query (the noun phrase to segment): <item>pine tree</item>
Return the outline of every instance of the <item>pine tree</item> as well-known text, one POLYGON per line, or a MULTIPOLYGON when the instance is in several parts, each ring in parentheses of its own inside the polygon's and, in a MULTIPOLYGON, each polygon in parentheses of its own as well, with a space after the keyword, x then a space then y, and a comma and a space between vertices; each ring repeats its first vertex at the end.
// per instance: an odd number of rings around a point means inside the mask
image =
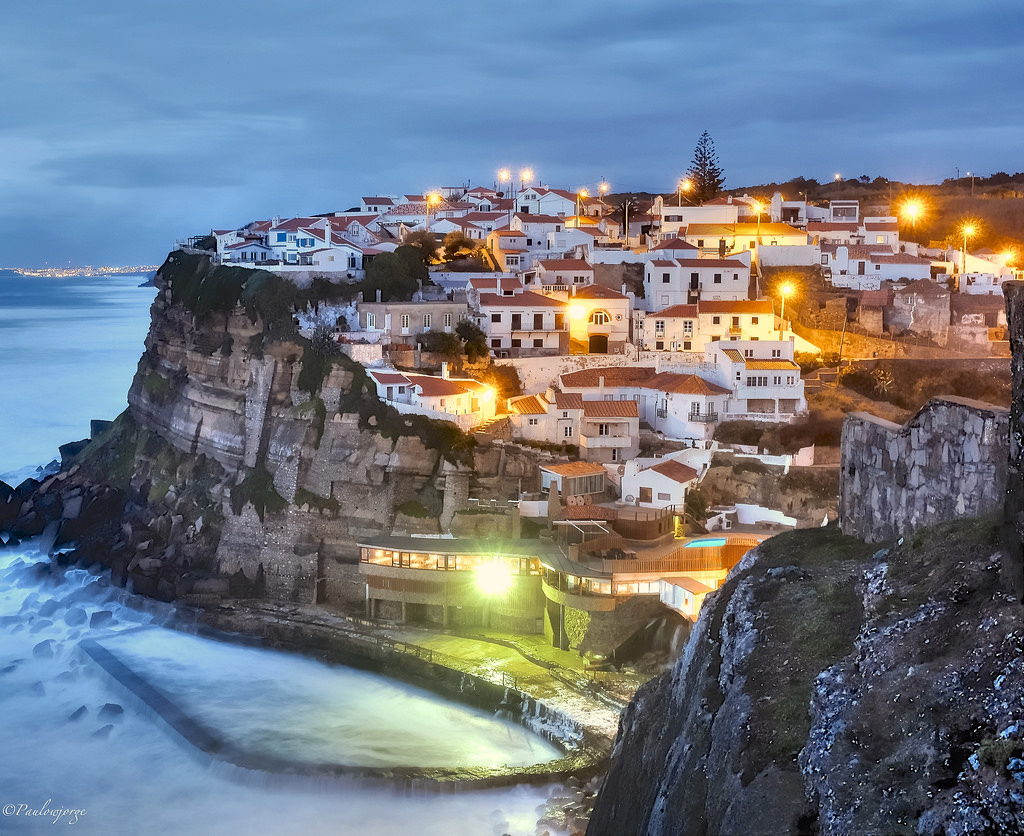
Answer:
POLYGON ((719 194, 725 179, 711 136, 705 130, 701 135, 695 148, 694 155, 688 175, 694 186, 693 197, 697 203, 702 203, 713 198, 719 194))

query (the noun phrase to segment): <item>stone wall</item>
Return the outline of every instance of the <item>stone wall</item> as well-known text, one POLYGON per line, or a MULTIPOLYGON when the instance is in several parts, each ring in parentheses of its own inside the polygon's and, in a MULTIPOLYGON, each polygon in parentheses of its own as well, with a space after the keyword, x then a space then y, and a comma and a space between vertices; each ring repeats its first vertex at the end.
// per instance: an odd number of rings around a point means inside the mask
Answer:
POLYGON ((1003 551, 1001 569, 1004 584, 1014 595, 1018 601, 1024 600, 1024 282, 1006 282, 1004 286, 1008 334, 1011 351, 1011 369, 1012 393, 1009 432, 1008 468, 1004 512, 1003 535, 1003 551))
POLYGON ((995 512, 1002 509, 1006 484, 1009 437, 1009 410, 981 402, 950 396, 931 400, 902 427, 863 412, 847 415, 841 437, 840 518, 843 531, 871 543, 894 539, 918 528, 949 520, 995 512))

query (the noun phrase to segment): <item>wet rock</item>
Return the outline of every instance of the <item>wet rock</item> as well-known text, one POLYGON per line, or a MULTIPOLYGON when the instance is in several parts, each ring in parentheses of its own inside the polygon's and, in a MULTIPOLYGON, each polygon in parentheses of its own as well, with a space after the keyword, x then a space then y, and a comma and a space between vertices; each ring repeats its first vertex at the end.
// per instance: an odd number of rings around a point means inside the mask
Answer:
POLYGON ((101 611, 94 612, 90 618, 89 625, 91 629, 94 629, 107 626, 113 623, 114 621, 113 613, 108 610, 99 610, 101 611))
POLYGON ((75 607, 68 610, 64 617, 65 622, 70 626, 77 626, 85 623, 87 619, 87 614, 82 608, 75 607))
POLYGON ((53 599, 50 599, 42 604, 37 611, 40 617, 47 618, 53 615, 57 611, 60 606, 59 602, 53 599))
POLYGON ((100 710, 97 715, 100 720, 108 720, 120 719, 124 713, 124 709, 121 705, 112 703, 106 703, 100 710))
POLYGON ((54 654, 53 649, 54 642, 50 639, 47 639, 33 646, 33 656, 36 658, 52 658, 54 654))
POLYGON ((111 724, 107 724, 93 732, 92 736, 96 738, 105 738, 109 737, 115 727, 111 724))
POLYGON ((33 621, 33 622, 29 632, 34 634, 42 631, 52 626, 53 622, 49 619, 41 619, 33 621))
POLYGON ((84 705, 82 705, 68 716, 68 721, 76 721, 82 718, 88 713, 88 708, 84 705))

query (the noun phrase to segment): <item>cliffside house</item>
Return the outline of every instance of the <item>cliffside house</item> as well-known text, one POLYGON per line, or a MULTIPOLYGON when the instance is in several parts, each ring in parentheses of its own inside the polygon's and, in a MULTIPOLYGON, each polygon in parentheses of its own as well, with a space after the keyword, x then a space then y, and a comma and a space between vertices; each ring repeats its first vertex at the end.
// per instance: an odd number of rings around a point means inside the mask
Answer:
POLYGON ((450 378, 446 362, 442 367, 441 377, 382 369, 367 369, 367 375, 376 383, 378 398, 403 413, 419 414, 456 423, 464 430, 468 430, 492 419, 495 414, 495 393, 490 387, 476 380, 467 378, 450 378))
POLYGON ((506 295, 504 289, 501 294, 481 291, 479 295, 479 313, 476 318, 479 325, 486 335, 494 357, 508 357, 551 356, 568 353, 569 335, 567 324, 567 302, 530 291, 516 292, 506 295))
POLYGON ((730 419, 744 418, 753 420, 788 421, 794 417, 806 413, 807 405, 799 367, 794 360, 794 340, 763 342, 758 341, 720 342, 709 343, 705 352, 705 360, 717 368, 717 384, 731 388, 731 394, 727 406, 730 419))
POLYGON ((749 254, 745 254, 740 258, 711 258, 657 259, 647 262, 644 275, 645 307, 649 312, 680 304, 694 304, 701 300, 748 300, 751 291, 749 254))
POLYGON ((450 299, 396 302, 361 302, 357 304, 359 330, 364 331, 369 340, 387 344, 415 346, 420 335, 428 330, 453 333, 461 319, 472 319, 470 309, 464 298, 460 299, 456 293, 450 299))
POLYGON ((707 344, 714 341, 771 340, 778 334, 774 324, 774 314, 771 300, 705 301, 692 305, 676 305, 654 312, 638 314, 640 344, 643 350, 698 352, 702 355, 707 344))

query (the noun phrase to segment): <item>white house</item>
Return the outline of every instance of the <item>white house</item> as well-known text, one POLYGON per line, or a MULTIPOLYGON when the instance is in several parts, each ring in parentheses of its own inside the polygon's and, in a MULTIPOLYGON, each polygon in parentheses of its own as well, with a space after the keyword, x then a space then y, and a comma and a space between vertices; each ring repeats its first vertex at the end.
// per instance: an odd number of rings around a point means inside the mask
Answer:
POLYGON ((515 207, 516 212, 564 217, 576 215, 577 195, 566 190, 545 188, 540 186, 523 189, 516 198, 515 207))
POLYGON ((932 278, 932 260, 907 253, 894 253, 885 245, 837 245, 832 253, 828 247, 822 246, 822 265, 831 273, 830 280, 833 286, 861 290, 879 290, 882 281, 915 280, 932 278))
POLYGON ((630 330, 632 301, 630 297, 620 292, 603 286, 592 284, 579 285, 574 284, 569 288, 568 305, 570 340, 575 344, 574 350, 585 348, 585 354, 621 353, 630 341, 630 330))
POLYGON ((746 300, 750 293, 750 270, 749 253, 737 258, 720 259, 716 258, 660 259, 649 261, 645 268, 645 307, 649 312, 675 305, 692 304, 702 299, 711 300, 746 300))
POLYGON ((684 503, 687 490, 695 486, 699 478, 699 471, 673 458, 665 458, 651 463, 648 459, 646 464, 642 464, 643 460, 635 460, 627 463, 621 476, 620 489, 623 499, 640 507, 661 508, 674 507, 681 509, 684 503))
POLYGON ((771 300, 741 300, 737 301, 703 301, 696 305, 678 305, 643 315, 641 321, 641 343, 644 349, 659 351, 689 351, 703 353, 707 343, 712 341, 768 340, 775 339, 774 314, 771 300))
POLYGON ((495 412, 495 393, 490 387, 473 379, 463 378, 449 378, 447 364, 443 364, 441 377, 410 373, 399 373, 392 370, 367 369, 367 375, 376 383, 378 398, 403 413, 420 414, 458 424, 465 431, 494 418, 495 412))
POLYGON ((489 345, 496 356, 537 356, 563 354, 568 353, 567 303, 529 290, 509 296, 486 292, 480 292, 478 323, 487 336, 489 345))
POLYGON ((634 458, 639 452, 639 415, 637 402, 632 400, 602 401, 584 400, 578 435, 579 454, 582 461, 606 463, 617 463, 634 458))
POLYGON ((691 577, 683 575, 672 575, 659 578, 659 599, 666 606, 678 612, 692 621, 696 621, 703 602, 707 594, 713 591, 713 588, 691 577))
POLYGON ((794 340, 765 342, 759 341, 721 342, 708 343, 705 352, 705 360, 716 367, 717 383, 733 390, 728 405, 730 419, 743 418, 759 420, 788 420, 794 416, 806 413, 807 407, 799 366, 794 362, 794 340))

